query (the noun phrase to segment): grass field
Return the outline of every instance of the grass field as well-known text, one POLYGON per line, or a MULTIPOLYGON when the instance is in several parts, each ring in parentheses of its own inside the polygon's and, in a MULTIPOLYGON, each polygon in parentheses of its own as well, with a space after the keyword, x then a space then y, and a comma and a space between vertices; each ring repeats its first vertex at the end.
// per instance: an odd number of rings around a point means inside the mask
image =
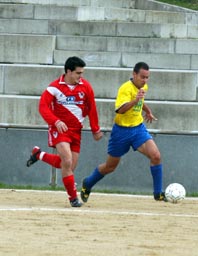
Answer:
POLYGON ((175 5, 182 7, 187 8, 194 10, 198 10, 198 0, 159 0, 157 1, 166 3, 170 4, 175 5))

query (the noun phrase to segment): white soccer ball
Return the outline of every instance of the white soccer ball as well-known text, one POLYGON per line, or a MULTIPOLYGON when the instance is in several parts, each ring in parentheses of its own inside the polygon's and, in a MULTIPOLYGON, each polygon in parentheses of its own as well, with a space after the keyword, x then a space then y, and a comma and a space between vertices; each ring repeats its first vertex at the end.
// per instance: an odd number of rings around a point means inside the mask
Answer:
POLYGON ((165 195, 168 201, 169 202, 173 203, 177 203, 181 201, 185 198, 186 194, 186 190, 185 190, 184 186, 178 183, 173 183, 169 185, 168 185, 166 189, 165 190, 165 195))

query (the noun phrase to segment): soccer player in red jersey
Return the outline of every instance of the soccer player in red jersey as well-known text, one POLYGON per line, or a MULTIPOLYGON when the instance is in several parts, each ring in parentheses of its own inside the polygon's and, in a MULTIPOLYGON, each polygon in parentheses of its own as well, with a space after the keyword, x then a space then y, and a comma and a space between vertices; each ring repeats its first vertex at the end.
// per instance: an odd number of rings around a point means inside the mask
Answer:
POLYGON ((75 56, 67 59, 64 66, 65 72, 63 75, 56 80, 50 83, 46 90, 42 93, 39 104, 39 111, 44 120, 46 121, 49 127, 48 134, 48 146, 56 148, 58 154, 51 154, 44 152, 37 146, 32 149, 32 153, 27 162, 27 166, 30 166, 39 160, 43 161, 57 168, 61 168, 62 172, 62 180, 69 197, 70 203, 72 207, 79 207, 83 204, 78 200, 74 176, 74 171, 77 165, 80 151, 81 137, 81 131, 83 127, 83 121, 86 116, 88 116, 93 137, 96 141, 102 138, 103 134, 100 130, 100 127, 98 123, 98 117, 93 90, 89 82, 82 77, 86 63, 81 59, 75 56))

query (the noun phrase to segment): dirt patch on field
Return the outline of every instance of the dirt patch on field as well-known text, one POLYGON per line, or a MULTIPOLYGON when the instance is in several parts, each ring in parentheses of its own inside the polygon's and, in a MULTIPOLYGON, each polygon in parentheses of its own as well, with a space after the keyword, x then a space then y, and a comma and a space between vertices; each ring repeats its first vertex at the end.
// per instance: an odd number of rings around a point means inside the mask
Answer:
POLYGON ((118 196, 114 195, 92 194, 88 203, 79 208, 70 208, 65 192, 53 192, 10 190, 0 190, 0 255, 18 255, 22 256, 26 255, 30 256, 37 255, 60 256, 64 255, 79 256, 85 255, 94 256, 134 256, 138 255, 145 256, 181 256, 198 256, 197 244, 198 238, 198 200, 186 199, 182 202, 178 204, 174 204, 154 201, 152 197, 136 197, 124 195, 118 196))

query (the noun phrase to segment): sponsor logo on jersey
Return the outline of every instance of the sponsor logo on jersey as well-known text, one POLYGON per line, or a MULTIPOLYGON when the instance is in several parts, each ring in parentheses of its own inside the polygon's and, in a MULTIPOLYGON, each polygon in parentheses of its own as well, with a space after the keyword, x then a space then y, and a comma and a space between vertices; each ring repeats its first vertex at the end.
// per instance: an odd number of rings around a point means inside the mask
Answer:
MULTIPOLYGON (((78 104, 82 105, 83 103, 83 101, 82 100, 78 101, 77 101, 75 96, 67 96, 67 97, 62 95, 62 96, 59 100, 58 98, 58 102, 57 100, 58 104, 64 105, 75 104, 75 105, 78 104)), ((79 96, 80 98, 84 98, 82 97, 85 95, 81 94, 79 96)))

